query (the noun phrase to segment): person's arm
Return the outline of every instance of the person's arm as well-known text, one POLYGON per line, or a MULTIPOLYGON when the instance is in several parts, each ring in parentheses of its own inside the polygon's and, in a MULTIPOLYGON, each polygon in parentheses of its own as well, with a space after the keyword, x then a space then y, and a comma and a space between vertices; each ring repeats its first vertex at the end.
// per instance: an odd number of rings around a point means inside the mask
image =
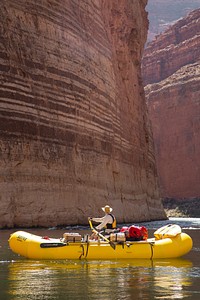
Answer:
POLYGON ((105 217, 105 216, 101 218, 92 218, 92 222, 93 221, 100 223, 103 222, 103 221, 105 217))
POLYGON ((110 216, 108 215, 104 216, 102 219, 101 217, 102 221, 97 227, 96 225, 96 229, 99 230, 100 230, 104 228, 107 224, 107 222, 108 224, 110 220, 110 216))

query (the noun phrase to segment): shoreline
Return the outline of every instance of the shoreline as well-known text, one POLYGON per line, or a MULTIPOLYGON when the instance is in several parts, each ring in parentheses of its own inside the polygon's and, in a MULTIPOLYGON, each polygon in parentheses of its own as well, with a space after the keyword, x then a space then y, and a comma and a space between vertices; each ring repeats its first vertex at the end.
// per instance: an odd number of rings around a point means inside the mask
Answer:
POLYGON ((163 206, 165 211, 167 215, 167 217, 183 217, 200 218, 200 198, 184 199, 164 198, 163 201, 163 206))
MULTIPOLYGON (((184 199, 167 198, 163 198, 162 200, 164 209, 168 219, 169 217, 192 218, 200 218, 200 198, 184 199)), ((52 227, 53 228, 36 226, 30 227, 25 226, 13 227, 4 227, 0 228, 0 230, 8 230, 21 229, 21 230, 30 228, 31 229, 45 229, 49 230, 56 229, 65 229, 69 228, 70 229, 78 227, 76 226, 83 227, 88 226, 88 224, 70 225, 62 224, 64 225, 60 225, 52 227)))

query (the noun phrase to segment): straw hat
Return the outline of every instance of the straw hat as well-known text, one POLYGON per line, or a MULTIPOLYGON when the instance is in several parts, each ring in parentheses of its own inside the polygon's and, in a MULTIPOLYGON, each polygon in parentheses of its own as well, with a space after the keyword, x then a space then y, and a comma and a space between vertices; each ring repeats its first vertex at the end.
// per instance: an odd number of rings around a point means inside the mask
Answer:
POLYGON ((102 207, 102 210, 107 213, 113 212, 111 211, 113 210, 109 205, 105 205, 105 207, 102 207))

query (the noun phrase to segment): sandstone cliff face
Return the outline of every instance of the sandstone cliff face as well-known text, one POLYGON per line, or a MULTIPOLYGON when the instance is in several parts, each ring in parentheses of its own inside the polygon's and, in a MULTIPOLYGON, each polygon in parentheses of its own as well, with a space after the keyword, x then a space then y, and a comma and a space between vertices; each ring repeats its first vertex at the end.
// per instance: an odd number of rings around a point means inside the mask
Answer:
POLYGON ((88 216, 100 215, 101 207, 107 203, 113 206, 118 222, 129 222, 164 218, 165 214, 159 197, 151 131, 149 125, 141 80, 140 67, 141 53, 145 42, 148 23, 145 10, 146 1, 101 0, 57 1, 8 0, 1 1, 0 16, 1 23, 0 38, 0 91, 1 95, 0 112, 0 186, 1 190, 0 213, 0 227, 9 226, 51 226, 63 224, 86 224, 88 216))
POLYGON ((166 0, 168 1, 162 0, 149 0, 146 9, 148 12, 148 16, 150 24, 149 23, 149 28, 147 40, 151 41, 159 34, 163 32, 172 25, 179 19, 184 17, 190 12, 200 7, 200 1, 198 0, 166 0))
POLYGON ((158 82, 166 78, 171 75, 182 67, 188 64, 195 63, 199 59, 200 55, 200 47, 199 49, 200 37, 199 33, 200 31, 200 27, 199 10, 195 10, 186 17, 180 20, 174 25, 165 31, 162 35, 158 36, 156 40, 149 44, 145 51, 143 59, 143 76, 145 85, 152 83, 158 82), (190 48, 193 51, 189 51, 190 48))
POLYGON ((200 197, 200 165, 199 161, 200 149, 200 48, 200 9, 191 13, 185 18, 179 21, 156 40, 150 44, 145 53, 143 64, 143 69, 144 79, 146 83, 153 83, 147 85, 145 89, 155 142, 158 169, 162 190, 163 197, 182 198, 200 197), (163 63, 160 63, 161 59, 163 63))

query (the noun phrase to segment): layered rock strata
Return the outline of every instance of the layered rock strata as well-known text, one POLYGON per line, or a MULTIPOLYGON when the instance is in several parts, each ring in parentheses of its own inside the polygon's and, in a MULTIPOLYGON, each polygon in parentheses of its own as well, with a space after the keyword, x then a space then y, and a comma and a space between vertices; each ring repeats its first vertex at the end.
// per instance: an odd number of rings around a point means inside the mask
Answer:
POLYGON ((184 17, 190 12, 200 7, 200 1, 198 0, 166 0, 168 1, 160 0, 149 0, 146 9, 148 12, 149 24, 149 28, 147 40, 151 41, 159 34, 163 32, 172 25, 179 19, 184 17))
POLYGON ((200 165, 199 161, 200 149, 200 48, 200 9, 191 13, 185 18, 179 21, 156 40, 150 44, 145 53, 143 64, 143 69, 144 79, 147 84, 145 88, 150 117, 152 122, 156 151, 156 156, 163 197, 178 199, 186 199, 200 196, 200 165), (160 64, 161 59, 163 63, 160 64))
POLYGON ((148 119, 140 72, 141 55, 146 38, 148 22, 145 10, 146 1, 105 0, 57 1, 8 0, 1 1, 0 14, 1 26, 0 35, 0 93, 1 97, 0 108, 0 184, 1 191, 0 212, 0 227, 27 226, 53 226, 65 224, 86 224, 88 216, 100 215, 102 206, 110 203, 119 222, 131 222, 166 218, 161 202, 158 189, 151 130, 148 119))
POLYGON ((159 82, 168 77, 185 65, 195 63, 199 59, 200 55, 200 50, 199 46, 200 42, 200 24, 199 13, 200 9, 198 9, 189 14, 188 16, 180 20, 175 24, 168 29, 162 34, 158 36, 156 40, 151 42, 145 50, 143 61, 143 73, 144 85, 159 82))

